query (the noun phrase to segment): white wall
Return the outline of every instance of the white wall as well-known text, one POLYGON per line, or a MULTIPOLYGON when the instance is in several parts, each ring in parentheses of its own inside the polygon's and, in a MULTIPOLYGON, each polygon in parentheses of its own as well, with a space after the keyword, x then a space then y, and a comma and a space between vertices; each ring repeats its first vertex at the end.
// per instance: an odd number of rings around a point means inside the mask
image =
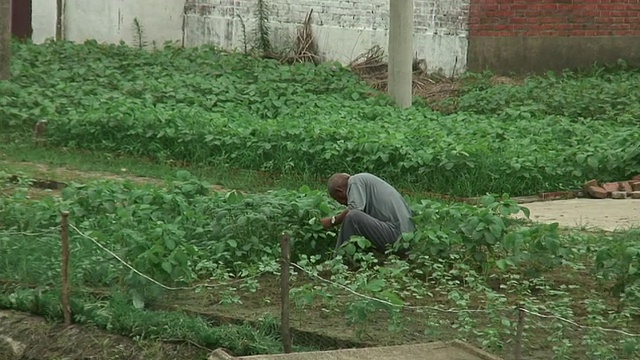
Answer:
MULTIPOLYGON (((253 28, 257 0, 65 0, 66 6, 64 33, 66 39, 80 42, 90 38, 102 42, 116 43, 122 40, 130 44, 135 43, 135 29, 133 20, 137 17, 143 28, 144 40, 149 43, 155 40, 158 46, 167 41, 181 41, 183 37, 187 46, 214 44, 230 50, 243 48, 243 34, 241 25, 244 21, 249 37, 253 28)), ((293 36, 309 11, 314 9, 313 28, 321 55, 327 60, 334 60, 347 63, 373 46, 378 45, 386 49, 388 40, 388 2, 393 0, 265 0, 271 11, 271 24, 274 43, 280 42, 285 38, 293 36)), ((462 73, 466 69, 468 9, 469 0, 415 0, 414 21, 415 25, 414 46, 417 57, 425 60, 429 71, 440 72, 449 75, 462 73)), ((55 0, 33 0, 33 38, 37 43, 55 35, 55 0)))
MULTIPOLYGON (((165 41, 182 41, 182 35, 184 0, 64 0, 64 38, 71 41, 82 42, 89 39, 94 39, 100 42, 117 43, 122 40, 129 44, 135 44, 136 30, 133 19, 137 18, 142 28, 143 40, 150 44, 155 41, 158 46, 162 46, 165 41)), ((32 17, 34 42, 42 42, 48 38, 55 38, 56 2, 52 0, 33 0, 33 10, 32 17)))
MULTIPOLYGON (((270 21, 273 31, 274 42, 284 37, 295 35, 295 29, 302 24, 307 13, 313 8, 313 29, 321 55, 327 59, 347 63, 373 46, 378 45, 387 48, 388 38, 389 0, 265 0, 271 12, 270 21)), ((462 73, 466 67, 469 0, 414 0, 414 22, 415 26, 414 47, 418 58, 426 60, 429 71, 441 72, 447 75, 462 73)), ((242 23, 244 22, 249 37, 254 27, 256 0, 198 0, 187 2, 185 38, 188 46, 212 43, 227 49, 243 49, 242 23)))
POLYGON ((32 0, 32 40, 36 43, 42 43, 48 38, 55 38, 56 22, 56 1, 48 0, 32 0))

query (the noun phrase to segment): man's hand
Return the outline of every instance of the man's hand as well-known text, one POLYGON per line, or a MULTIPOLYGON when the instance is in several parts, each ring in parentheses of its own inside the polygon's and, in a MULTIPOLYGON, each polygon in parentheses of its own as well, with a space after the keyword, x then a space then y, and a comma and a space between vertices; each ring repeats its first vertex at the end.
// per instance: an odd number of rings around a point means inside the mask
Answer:
POLYGON ((326 230, 330 229, 333 225, 331 223, 331 217, 325 217, 320 220, 320 222, 323 226, 325 230, 326 230))

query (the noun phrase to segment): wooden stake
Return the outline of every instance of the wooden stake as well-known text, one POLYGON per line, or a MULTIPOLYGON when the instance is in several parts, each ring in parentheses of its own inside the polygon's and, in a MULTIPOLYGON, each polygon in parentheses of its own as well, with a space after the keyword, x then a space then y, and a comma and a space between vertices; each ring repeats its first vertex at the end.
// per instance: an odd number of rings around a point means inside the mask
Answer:
POLYGON ((516 332, 516 336, 514 344, 515 345, 514 356, 515 360, 522 360, 522 343, 524 327, 525 312, 519 305, 517 309, 518 311, 518 319, 516 332))
POLYGON ((287 235, 283 235, 281 242, 281 320, 281 335, 285 354, 286 353, 292 353, 292 339, 290 329, 290 316, 289 303, 290 281, 290 274, 289 270, 290 266, 290 237, 287 235))
POLYGON ((64 322, 65 326, 71 326, 70 293, 69 266, 70 259, 69 240, 69 223, 68 219, 69 215, 69 211, 64 211, 60 214, 62 215, 61 224, 61 231, 62 265, 61 269, 62 279, 62 285, 61 304, 64 317, 64 322))

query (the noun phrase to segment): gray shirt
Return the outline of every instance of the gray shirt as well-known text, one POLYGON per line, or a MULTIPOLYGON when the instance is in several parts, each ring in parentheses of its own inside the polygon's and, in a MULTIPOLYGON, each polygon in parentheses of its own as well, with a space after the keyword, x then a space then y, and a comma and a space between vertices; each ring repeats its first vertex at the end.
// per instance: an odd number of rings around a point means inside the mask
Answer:
POLYGON ((409 206, 400 193, 388 183, 376 176, 368 173, 361 173, 353 175, 349 178, 347 192, 348 206, 349 210, 359 210, 379 220, 391 225, 397 230, 403 233, 412 232, 415 230, 415 226, 411 218, 413 214, 409 206))

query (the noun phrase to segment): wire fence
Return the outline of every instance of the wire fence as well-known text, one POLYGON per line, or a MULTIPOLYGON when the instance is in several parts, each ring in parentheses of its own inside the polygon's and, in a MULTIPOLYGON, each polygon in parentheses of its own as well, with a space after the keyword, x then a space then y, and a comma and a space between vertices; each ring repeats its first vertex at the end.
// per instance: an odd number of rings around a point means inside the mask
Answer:
MULTIPOLYGON (((552 324, 563 324, 575 331, 598 332, 634 339, 640 338, 640 334, 608 327, 586 325, 556 314, 546 313, 524 305, 498 309, 444 308, 435 306, 400 304, 358 292, 346 285, 323 277, 301 265, 290 261, 288 238, 283 238, 282 245, 281 272, 281 286, 280 317, 283 346, 286 352, 291 352, 292 345, 305 346, 322 349, 334 349, 346 347, 362 347, 372 345, 396 345, 406 343, 416 343, 455 337, 454 332, 466 332, 471 341, 478 332, 478 328, 490 320, 501 322, 508 331, 495 334, 494 345, 498 348, 507 344, 511 351, 502 350, 503 354, 511 354, 514 359, 523 359, 523 349, 527 343, 526 334, 538 331, 558 331, 558 327, 552 324), (309 280, 331 287, 346 294, 342 297, 352 300, 341 302, 348 307, 353 306, 353 298, 375 303, 404 315, 396 337, 380 337, 381 332, 394 332, 387 329, 389 325, 399 320, 375 314, 366 314, 366 309, 356 309, 354 313, 361 312, 360 323, 355 319, 335 325, 340 331, 324 334, 308 330, 311 319, 309 309, 304 307, 298 307, 289 298, 291 278, 290 270, 293 274, 300 272, 306 275, 309 280), (538 324, 533 325, 526 318, 537 319, 538 324), (344 336, 332 336, 339 332, 344 336), (447 325, 451 330, 447 335, 447 325), (437 313, 445 315, 439 318, 437 313), (437 332, 445 333, 437 336, 437 332)), ((73 230, 76 235, 87 240, 121 265, 138 276, 167 291, 188 291, 200 288, 214 289, 240 283, 263 276, 272 271, 264 271, 243 278, 225 282, 197 284, 193 286, 179 287, 169 286, 140 271, 95 238, 83 232, 74 225, 63 222, 61 226, 53 227, 41 232, 28 232, 0 230, 0 236, 23 236, 32 237, 52 235, 60 231, 63 247, 69 240, 69 229, 73 230)), ((320 307, 320 316, 313 320, 328 323, 335 321, 340 322, 336 316, 321 314, 332 311, 320 307)), ((63 292, 62 305, 66 320, 71 318, 70 310, 65 304, 69 303, 69 292, 63 292)), ((63 270, 63 287, 71 288, 69 277, 64 278, 63 270)), ((63 252, 63 268, 70 262, 63 252)), ((572 331, 563 327, 562 331, 566 333, 572 331)))

